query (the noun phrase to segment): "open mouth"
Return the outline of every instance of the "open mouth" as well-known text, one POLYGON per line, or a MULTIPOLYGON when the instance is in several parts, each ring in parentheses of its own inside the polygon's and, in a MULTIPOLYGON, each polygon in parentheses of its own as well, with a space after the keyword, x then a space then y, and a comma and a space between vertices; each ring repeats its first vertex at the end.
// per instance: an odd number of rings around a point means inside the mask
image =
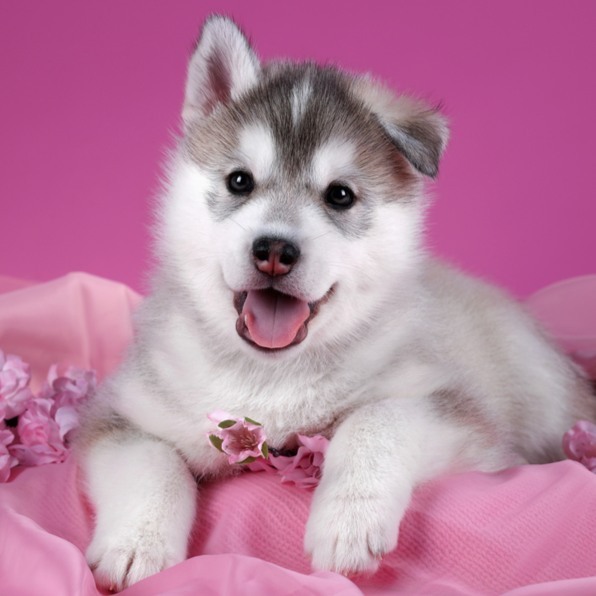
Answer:
POLYGON ((310 302, 271 289, 253 290, 234 293, 234 305, 239 315, 236 324, 236 330, 240 337, 255 347, 268 351, 284 349, 301 343, 307 336, 309 323, 318 313, 320 308, 330 297, 333 291, 333 286, 321 300, 310 302))

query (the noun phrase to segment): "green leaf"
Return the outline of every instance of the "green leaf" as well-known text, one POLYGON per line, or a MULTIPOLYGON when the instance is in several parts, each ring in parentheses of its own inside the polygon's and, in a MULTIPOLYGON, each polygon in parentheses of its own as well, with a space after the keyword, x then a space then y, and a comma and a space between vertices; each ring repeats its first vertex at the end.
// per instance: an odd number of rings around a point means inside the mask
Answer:
POLYGON ((246 417, 244 418, 245 422, 259 426, 262 426, 262 424, 248 417, 246 417))
POLYGON ((221 452, 223 452, 222 445, 223 441, 224 440, 219 437, 215 435, 209 435, 209 440, 216 449, 217 449, 221 452))
POLYGON ((266 442, 264 442, 262 446, 261 452, 263 457, 263 458, 268 459, 269 455, 269 450, 268 446, 266 442))
POLYGON ((248 464, 253 462, 257 460, 256 459, 255 457, 248 457, 243 460, 239 462, 236 462, 240 465, 248 464))
POLYGON ((236 421, 234 420, 224 420, 218 424, 218 427, 224 429, 234 426, 236 423, 236 421))

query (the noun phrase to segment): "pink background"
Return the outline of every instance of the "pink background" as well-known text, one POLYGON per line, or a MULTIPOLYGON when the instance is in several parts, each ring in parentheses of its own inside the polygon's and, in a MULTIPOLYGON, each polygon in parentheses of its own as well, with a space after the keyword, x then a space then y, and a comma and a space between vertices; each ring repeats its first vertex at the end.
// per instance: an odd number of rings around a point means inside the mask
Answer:
POLYGON ((203 17, 214 11, 232 14, 251 36, 261 57, 310 58, 339 64, 351 70, 373 72, 397 89, 412 91, 434 102, 442 100, 454 131, 434 193, 438 197, 429 221, 429 242, 438 254, 523 296, 558 279, 595 271, 596 171, 596 2, 589 0, 480 2, 476 0, 311 1, 287 2, 197 0, 156 1, 4 0, 0 5, 0 273, 43 281, 73 270, 86 271, 125 282, 142 291, 149 258, 150 199, 158 190, 162 159, 178 124, 187 57, 203 17))

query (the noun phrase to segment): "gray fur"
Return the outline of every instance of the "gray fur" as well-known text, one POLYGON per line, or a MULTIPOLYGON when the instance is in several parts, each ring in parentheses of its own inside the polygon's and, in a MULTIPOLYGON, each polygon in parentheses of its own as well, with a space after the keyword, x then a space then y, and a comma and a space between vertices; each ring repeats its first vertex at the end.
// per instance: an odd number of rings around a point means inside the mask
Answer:
POLYGON ((217 111, 209 118, 194 122, 184 141, 191 157, 219 175, 221 195, 209 194, 209 205, 217 221, 221 221, 242 207, 250 198, 236 197, 228 201, 224 181, 229 171, 221 169, 221 164, 233 162, 233 153, 238 141, 238 132, 248 123, 263 123, 272 132, 277 150, 278 168, 273 179, 264 181, 258 180, 253 196, 271 195, 279 206, 279 211, 290 212, 295 201, 305 198, 320 206, 330 220, 346 235, 356 238, 366 234, 370 226, 370 216, 377 200, 410 200, 415 181, 402 156, 405 152, 399 153, 376 116, 352 90, 352 78, 333 67, 320 67, 312 63, 296 64, 280 62, 271 64, 263 69, 257 85, 234 102, 223 100, 217 111), (358 196, 363 207, 357 217, 348 212, 338 212, 325 208, 322 199, 322 190, 313 187, 306 164, 310 163, 316 150, 328 140, 348 138, 357 144, 357 162, 365 176, 362 185, 371 189, 371 196, 358 196), (313 90, 305 104, 301 106, 301 116, 297 124, 292 113, 292 94, 306 84, 313 90), (378 150, 372 153, 369 147, 374 147, 378 150))

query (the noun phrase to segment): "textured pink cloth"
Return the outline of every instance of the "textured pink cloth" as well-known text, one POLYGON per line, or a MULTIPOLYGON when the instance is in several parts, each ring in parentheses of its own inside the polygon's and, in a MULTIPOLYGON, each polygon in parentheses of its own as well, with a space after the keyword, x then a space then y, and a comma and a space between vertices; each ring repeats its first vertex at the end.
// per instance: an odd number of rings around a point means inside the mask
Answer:
MULTIPOLYGON (((124 592, 130 596, 154 594, 280 595, 289 594, 352 595, 363 594, 452 595, 507 594, 517 596, 596 594, 596 476, 572 461, 542 466, 525 466, 494 474, 471 473, 440 479, 418 489, 401 528, 399 549, 387 556, 375 577, 347 579, 333 573, 313 573, 301 549, 311 493, 280 483, 276 476, 254 472, 203 487, 199 514, 187 561, 136 584, 124 592)), ((18 470, 9 483, 0 485, 0 594, 94 595, 98 592, 83 555, 92 529, 92 511, 80 492, 77 468, 72 458, 65 463, 18 470)), ((131 335, 130 314, 140 298, 122 285, 80 273, 44 284, 28 285, 0 282, 0 336, 0 347, 31 362, 38 381, 42 379, 52 361, 94 368, 102 375, 114 367, 131 335)))

